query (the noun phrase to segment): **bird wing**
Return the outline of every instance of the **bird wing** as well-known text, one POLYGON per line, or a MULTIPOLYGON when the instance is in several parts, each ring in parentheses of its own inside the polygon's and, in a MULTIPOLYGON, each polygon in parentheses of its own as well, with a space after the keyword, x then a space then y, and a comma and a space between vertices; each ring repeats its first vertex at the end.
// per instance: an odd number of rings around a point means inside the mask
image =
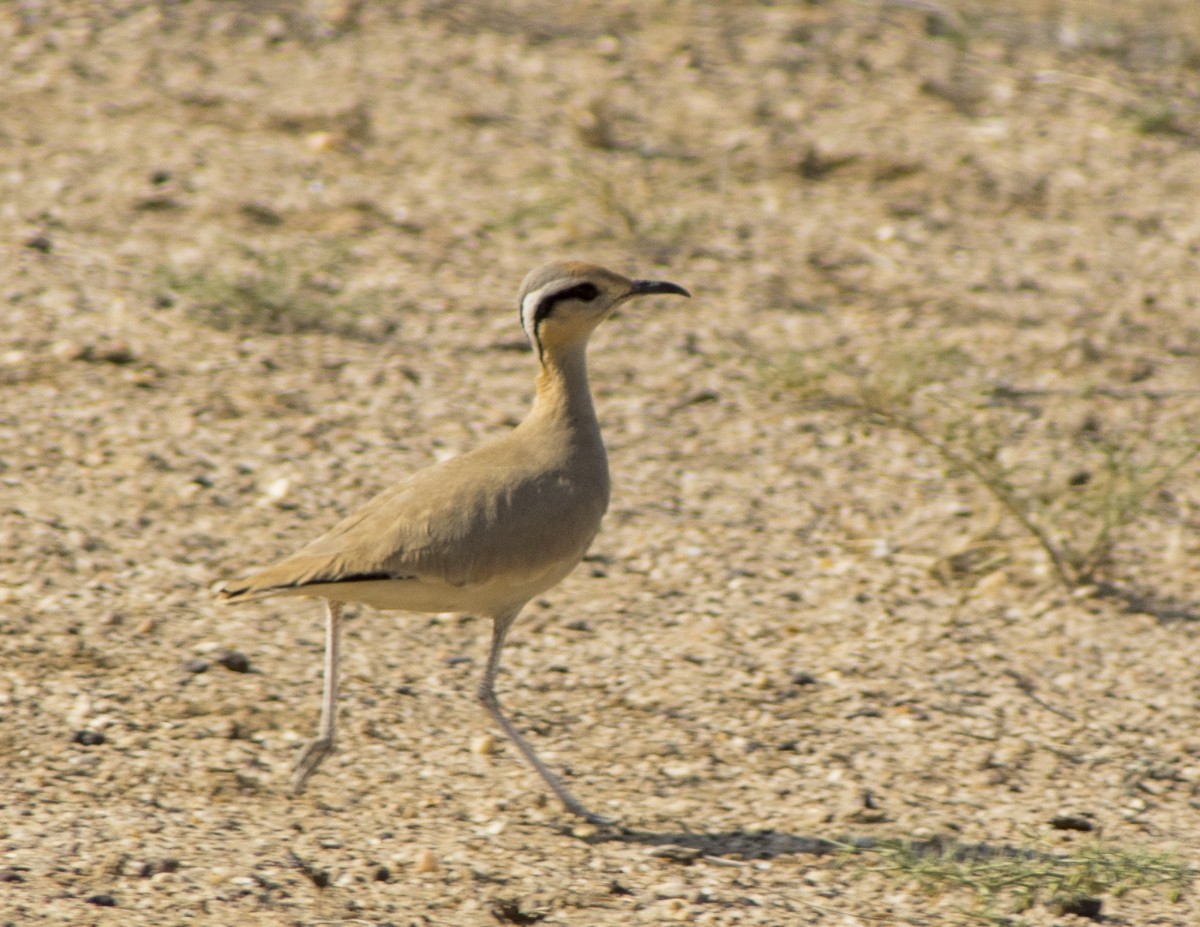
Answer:
POLYGON ((503 440, 426 469, 389 488, 290 557, 247 578, 227 584, 221 593, 225 598, 243 600, 320 584, 386 579, 418 579, 458 586, 481 584, 501 575, 515 580, 542 573, 559 563, 579 561, 597 531, 609 497, 605 463, 574 454, 551 454, 549 460, 519 460, 513 452, 521 448, 503 440))

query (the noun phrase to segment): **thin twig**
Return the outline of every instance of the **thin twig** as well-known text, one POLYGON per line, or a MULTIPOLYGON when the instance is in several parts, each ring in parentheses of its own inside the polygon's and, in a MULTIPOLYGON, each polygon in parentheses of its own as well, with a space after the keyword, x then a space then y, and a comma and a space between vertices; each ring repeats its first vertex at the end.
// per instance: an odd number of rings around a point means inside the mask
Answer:
POLYGON ((881 419, 887 424, 905 431, 927 446, 932 448, 947 461, 973 475, 1006 510, 1015 517, 1022 526, 1039 544, 1047 554, 1058 577, 1065 587, 1072 590, 1081 584, 1079 578, 1070 567, 1064 554, 1045 530, 1035 522, 1005 486, 975 460, 961 454, 928 433, 913 419, 896 413, 864 399, 861 404, 864 410, 881 419))

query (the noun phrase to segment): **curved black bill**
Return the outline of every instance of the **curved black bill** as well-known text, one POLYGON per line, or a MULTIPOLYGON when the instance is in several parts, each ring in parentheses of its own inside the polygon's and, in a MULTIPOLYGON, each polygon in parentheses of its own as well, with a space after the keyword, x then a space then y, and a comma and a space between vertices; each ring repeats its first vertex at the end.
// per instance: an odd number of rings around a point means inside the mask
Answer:
POLYGON ((684 288, 676 284, 665 281, 643 280, 633 280, 632 285, 631 295, 668 294, 679 295, 690 298, 691 294, 684 288))

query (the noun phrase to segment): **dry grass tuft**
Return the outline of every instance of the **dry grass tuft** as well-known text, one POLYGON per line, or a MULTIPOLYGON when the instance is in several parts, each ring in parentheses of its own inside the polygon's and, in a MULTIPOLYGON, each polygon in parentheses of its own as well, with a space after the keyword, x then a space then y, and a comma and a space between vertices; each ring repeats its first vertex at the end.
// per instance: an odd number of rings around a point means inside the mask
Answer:
POLYGON ((986 491, 1044 552, 1058 580, 1069 590, 1109 581, 1123 571, 1113 560, 1126 532, 1169 495, 1169 485, 1200 456, 1200 430, 1183 420, 1177 430, 1164 432, 1122 409, 1104 412, 1104 406, 1142 401, 1157 405, 1175 398, 1130 390, 1087 389, 1056 391, 1018 388, 995 380, 960 346, 923 342, 889 342, 875 349, 788 356, 771 370, 776 382, 807 404, 841 409, 862 425, 879 424, 905 434, 917 444, 936 452, 949 478, 967 478, 986 491))
POLYGON ((976 905, 963 913, 990 923, 1016 924, 1008 915, 1042 905, 1057 913, 1099 918, 1103 896, 1119 897, 1133 890, 1161 891, 1171 902, 1177 902, 1195 879, 1196 870, 1170 851, 1121 847, 1099 842, 1088 843, 1067 854, 1052 852, 1036 844, 1025 847, 972 846, 944 841, 885 841, 866 851, 865 869, 912 882, 931 895, 965 890, 973 896, 976 905))
POLYGON ((189 317, 220 330, 247 330, 278 334, 325 332, 353 338, 374 338, 386 333, 367 312, 378 303, 377 294, 346 295, 345 251, 336 248, 317 262, 282 251, 267 251, 241 247, 236 260, 178 268, 162 264, 155 270, 156 299, 161 305, 181 302, 189 317))

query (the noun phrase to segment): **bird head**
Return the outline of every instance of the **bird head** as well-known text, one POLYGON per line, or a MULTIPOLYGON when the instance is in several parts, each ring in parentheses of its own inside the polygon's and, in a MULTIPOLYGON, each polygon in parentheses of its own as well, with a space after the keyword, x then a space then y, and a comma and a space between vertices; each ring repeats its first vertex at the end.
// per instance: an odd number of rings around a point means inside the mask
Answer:
POLYGON ((591 332, 621 304, 632 298, 654 294, 675 294, 687 297, 691 294, 679 285, 664 281, 631 279, 596 265, 572 261, 547 264, 529 273, 520 287, 518 302, 522 326, 541 359, 547 350, 559 350, 571 345, 585 343, 591 332))

